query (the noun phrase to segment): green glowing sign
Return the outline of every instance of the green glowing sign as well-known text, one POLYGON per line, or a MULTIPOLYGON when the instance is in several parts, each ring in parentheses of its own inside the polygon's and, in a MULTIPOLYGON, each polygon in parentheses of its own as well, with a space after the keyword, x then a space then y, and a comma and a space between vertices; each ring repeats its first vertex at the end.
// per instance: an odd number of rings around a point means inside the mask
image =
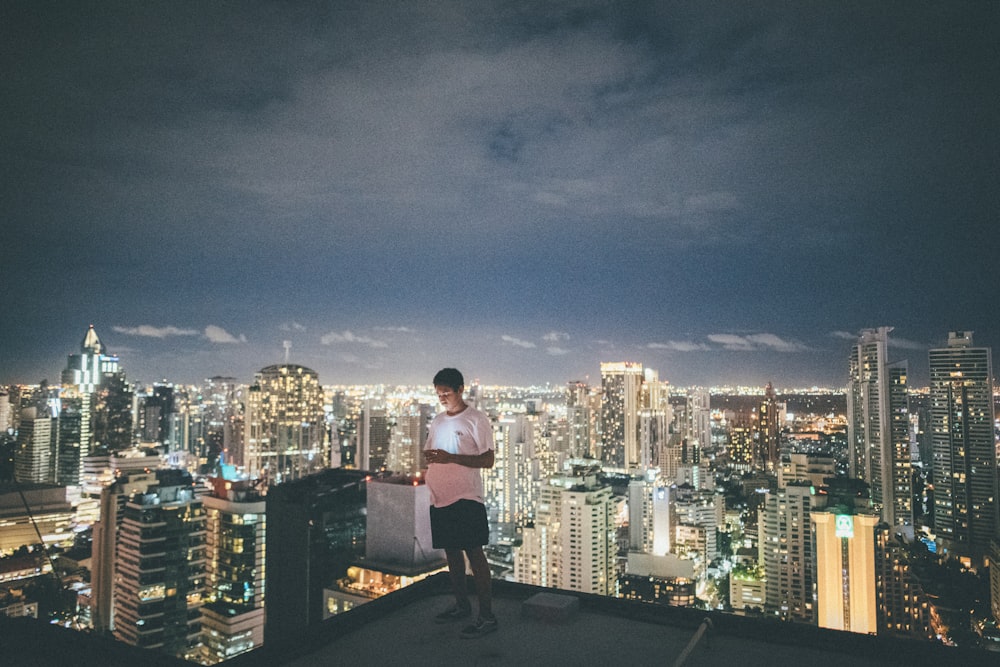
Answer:
POLYGON ((836 515, 835 532, 836 536, 842 538, 853 538, 854 534, 853 525, 853 517, 850 515, 836 515))

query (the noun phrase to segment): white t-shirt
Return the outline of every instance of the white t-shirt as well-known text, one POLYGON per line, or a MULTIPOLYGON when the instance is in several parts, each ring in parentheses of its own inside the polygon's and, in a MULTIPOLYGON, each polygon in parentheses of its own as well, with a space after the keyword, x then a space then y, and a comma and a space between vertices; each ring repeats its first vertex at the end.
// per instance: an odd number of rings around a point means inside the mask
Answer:
MULTIPOLYGON (((450 416, 445 412, 438 413, 430 424, 425 450, 438 449, 454 454, 469 455, 479 455, 494 449, 494 442, 492 425, 487 415, 470 406, 456 415, 450 416)), ((484 488, 481 470, 454 463, 429 463, 425 478, 430 494, 431 504, 436 507, 444 507, 463 499, 484 502, 484 488)))

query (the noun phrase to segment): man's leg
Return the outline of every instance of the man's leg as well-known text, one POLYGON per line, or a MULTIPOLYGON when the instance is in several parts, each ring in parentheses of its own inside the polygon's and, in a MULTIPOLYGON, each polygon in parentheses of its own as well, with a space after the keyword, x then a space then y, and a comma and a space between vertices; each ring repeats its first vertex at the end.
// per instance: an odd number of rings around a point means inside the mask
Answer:
POLYGON ((445 549, 445 552, 448 564, 450 578, 457 606, 462 609, 469 609, 471 605, 468 599, 466 573, 466 563, 464 554, 461 549, 445 549))
POLYGON ((485 619, 493 619, 492 604, 491 573, 488 562, 482 547, 478 546, 465 550, 472 570, 475 585, 479 603, 479 616, 485 619))

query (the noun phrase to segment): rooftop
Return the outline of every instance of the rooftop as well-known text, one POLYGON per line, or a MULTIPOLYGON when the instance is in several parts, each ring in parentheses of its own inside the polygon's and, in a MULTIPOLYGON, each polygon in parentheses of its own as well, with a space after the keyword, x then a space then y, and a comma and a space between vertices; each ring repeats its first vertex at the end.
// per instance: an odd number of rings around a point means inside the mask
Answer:
MULTIPOLYGON (((997 654, 973 649, 951 648, 940 644, 854 634, 771 620, 677 608, 539 588, 503 581, 494 581, 494 606, 500 625, 497 633, 469 641, 458 637, 462 624, 436 625, 431 617, 451 604, 447 575, 442 573, 335 617, 297 637, 267 645, 223 663, 227 667, 328 667, 339 664, 364 665, 450 666, 485 665, 603 665, 711 667, 736 663, 739 667, 848 664, 852 667, 872 667, 893 665, 960 664, 964 667, 997 666, 997 654), (563 600, 576 599, 579 610, 558 621, 525 614, 524 603, 540 593, 563 600)), ((0 660, 6 665, 39 667, 71 664, 107 667, 181 667, 192 663, 26 618, 8 619, 0 616, 0 660)))
POLYGON ((997 665, 997 654, 971 649, 952 648, 930 642, 898 640, 821 629, 811 626, 711 612, 668 607, 599 596, 570 593, 494 580, 494 609, 499 621, 499 631, 472 641, 458 637, 462 624, 436 625, 431 617, 451 604, 447 574, 442 573, 333 618, 305 636, 271 644, 227 662, 227 667, 308 667, 341 664, 382 666, 390 664, 450 666, 485 665, 678 665, 706 667, 729 663, 747 667, 787 664, 820 665, 849 662, 852 667, 928 664, 997 665), (563 620, 549 620, 526 614, 524 603, 540 593, 578 599, 579 611, 563 620))

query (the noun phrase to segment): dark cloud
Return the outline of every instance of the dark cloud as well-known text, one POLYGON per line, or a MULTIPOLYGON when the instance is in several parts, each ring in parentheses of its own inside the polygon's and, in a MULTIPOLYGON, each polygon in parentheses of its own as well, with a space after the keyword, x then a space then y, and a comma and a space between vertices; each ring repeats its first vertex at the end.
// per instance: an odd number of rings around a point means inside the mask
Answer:
POLYGON ((590 374, 610 351, 644 360, 674 382, 755 381, 822 382, 843 381, 847 342, 825 333, 895 325, 900 341, 941 340, 949 328, 974 329, 983 345, 999 340, 986 278, 995 264, 1000 113, 992 100, 1000 80, 995 44, 1000 15, 996 3, 845 3, 799 6, 733 2, 724 6, 666 2, 392 2, 92 3, 86 7, 16 0, 5 5, 0 30, 4 77, 0 77, 0 196, 6 205, 0 263, 5 279, 0 337, 8 344, 0 381, 53 377, 89 322, 130 345, 127 369, 141 377, 195 379, 203 372, 244 375, 281 357, 283 336, 294 338, 293 351, 329 381, 419 379, 453 355, 504 381, 561 381, 590 374), (168 331, 163 322, 212 322, 211 328, 176 326, 200 335, 139 335, 133 330, 168 331), (552 332, 573 331, 573 350, 552 332), (587 339, 614 343, 584 350, 587 339))

